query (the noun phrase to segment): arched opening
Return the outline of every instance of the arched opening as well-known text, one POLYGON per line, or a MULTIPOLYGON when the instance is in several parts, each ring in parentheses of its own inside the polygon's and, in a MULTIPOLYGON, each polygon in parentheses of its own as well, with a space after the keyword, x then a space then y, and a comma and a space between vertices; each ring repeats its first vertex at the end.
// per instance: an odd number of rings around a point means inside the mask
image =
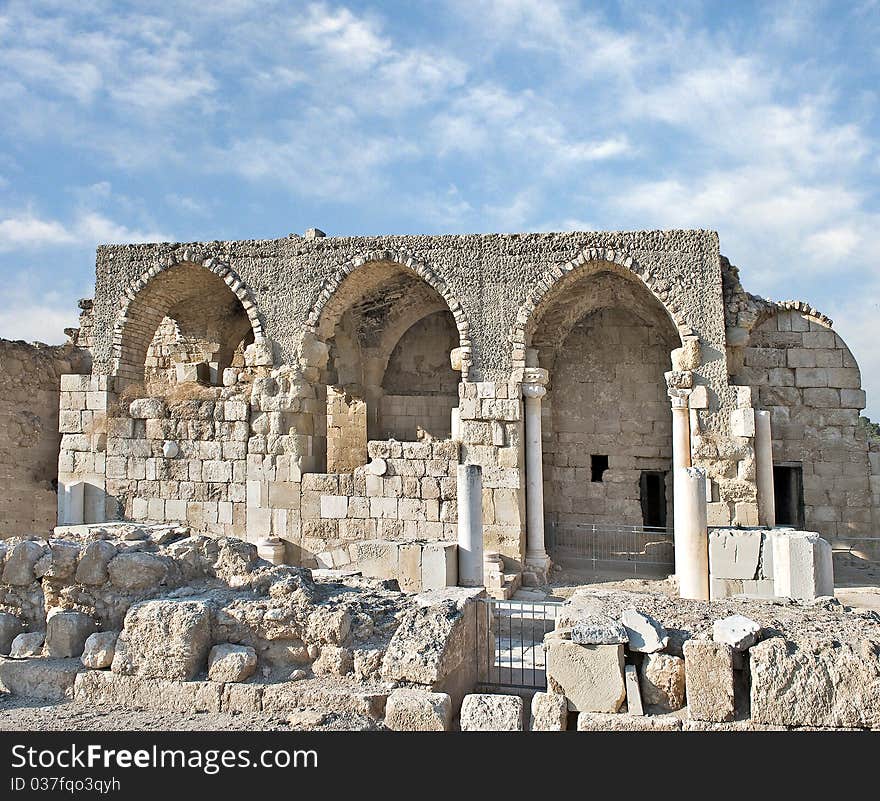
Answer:
POLYGON ((665 527, 672 522, 672 478, 671 413, 664 373, 670 369, 670 351, 681 344, 679 334, 665 307, 636 276, 614 264, 598 262, 561 280, 543 299, 526 329, 526 343, 537 352, 537 364, 549 371, 548 392, 542 403, 542 434, 545 526, 549 545, 577 542, 581 534, 608 527, 665 527))
POLYGON ((324 306, 315 327, 317 337, 329 345, 329 360, 321 382, 326 395, 326 472, 349 472, 367 461, 367 440, 392 438, 404 441, 449 438, 451 411, 457 405, 459 374, 450 367, 450 351, 460 345, 460 332, 453 313, 438 290, 404 264, 385 260, 367 263, 346 276, 324 306))
POLYGON ((143 384, 147 392, 159 392, 178 383, 193 381, 208 385, 221 385, 224 368, 244 365, 244 349, 255 340, 252 322, 240 299, 223 279, 209 269, 194 264, 184 263, 173 266, 153 277, 133 298, 125 311, 116 374, 126 384, 143 384))

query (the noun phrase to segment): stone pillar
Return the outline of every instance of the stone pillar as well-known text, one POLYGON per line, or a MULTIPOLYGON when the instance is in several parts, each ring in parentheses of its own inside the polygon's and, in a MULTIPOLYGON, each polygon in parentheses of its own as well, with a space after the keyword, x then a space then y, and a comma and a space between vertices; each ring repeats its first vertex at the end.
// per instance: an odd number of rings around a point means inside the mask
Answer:
POLYGON ((482 468, 478 465, 458 465, 457 472, 458 556, 458 572, 459 586, 484 587, 483 566, 482 487, 482 468))
POLYGON ((755 454, 758 512, 758 519, 759 525, 773 528, 776 522, 775 513, 775 504, 772 443, 770 411, 755 411, 755 454))
POLYGON ((540 583, 545 582, 551 563, 545 547, 542 440, 541 400, 546 394, 547 370, 535 367, 527 367, 524 371, 522 390, 524 401, 526 493, 526 508, 527 538, 525 564, 527 568, 537 574, 540 583))
POLYGON ((706 497, 706 474, 703 469, 691 467, 675 467, 674 472, 674 519, 675 567, 680 597, 684 598, 709 600, 709 565, 706 497))
POLYGON ((84 500, 85 482, 78 481, 63 485, 59 484, 59 512, 58 519, 59 525, 78 525, 85 522, 84 509, 84 500))
POLYGON ((672 458, 674 471, 675 469, 692 466, 690 444, 690 421, 687 391, 678 390, 675 394, 670 393, 670 398, 672 410, 672 458))

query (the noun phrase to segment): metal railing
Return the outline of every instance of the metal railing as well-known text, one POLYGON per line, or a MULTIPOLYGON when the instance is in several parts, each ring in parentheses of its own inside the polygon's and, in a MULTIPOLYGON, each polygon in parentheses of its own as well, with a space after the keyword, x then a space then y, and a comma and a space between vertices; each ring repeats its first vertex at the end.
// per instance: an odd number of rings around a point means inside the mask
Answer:
POLYGON ((536 602, 483 598, 477 610, 477 632, 476 642, 479 685, 485 689, 502 688, 543 690, 547 687, 545 657, 543 646, 544 635, 553 629, 562 601, 544 601, 536 602))
POLYGON ((656 576, 666 575, 674 570, 674 534, 672 529, 657 527, 602 524, 565 524, 549 524, 547 531, 547 543, 552 559, 566 567, 656 576))

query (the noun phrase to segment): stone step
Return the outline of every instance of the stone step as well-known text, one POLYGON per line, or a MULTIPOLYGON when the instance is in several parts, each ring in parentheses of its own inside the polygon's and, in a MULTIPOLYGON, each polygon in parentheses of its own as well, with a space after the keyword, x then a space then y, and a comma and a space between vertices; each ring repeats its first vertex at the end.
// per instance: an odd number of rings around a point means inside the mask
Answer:
POLYGON ((16 695, 51 701, 60 701, 74 698, 74 684, 77 674, 85 670, 80 658, 56 658, 42 657, 21 659, 0 657, 0 690, 16 695))

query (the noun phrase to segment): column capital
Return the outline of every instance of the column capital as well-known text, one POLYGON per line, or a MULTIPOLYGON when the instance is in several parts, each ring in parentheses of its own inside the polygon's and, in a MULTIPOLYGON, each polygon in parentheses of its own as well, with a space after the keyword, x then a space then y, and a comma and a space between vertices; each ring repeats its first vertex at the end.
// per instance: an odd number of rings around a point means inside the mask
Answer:
POLYGON ((524 369, 521 389, 522 393, 525 398, 535 398, 539 399, 545 396, 547 391, 546 386, 549 380, 549 374, 546 369, 534 367, 528 367, 524 369))

